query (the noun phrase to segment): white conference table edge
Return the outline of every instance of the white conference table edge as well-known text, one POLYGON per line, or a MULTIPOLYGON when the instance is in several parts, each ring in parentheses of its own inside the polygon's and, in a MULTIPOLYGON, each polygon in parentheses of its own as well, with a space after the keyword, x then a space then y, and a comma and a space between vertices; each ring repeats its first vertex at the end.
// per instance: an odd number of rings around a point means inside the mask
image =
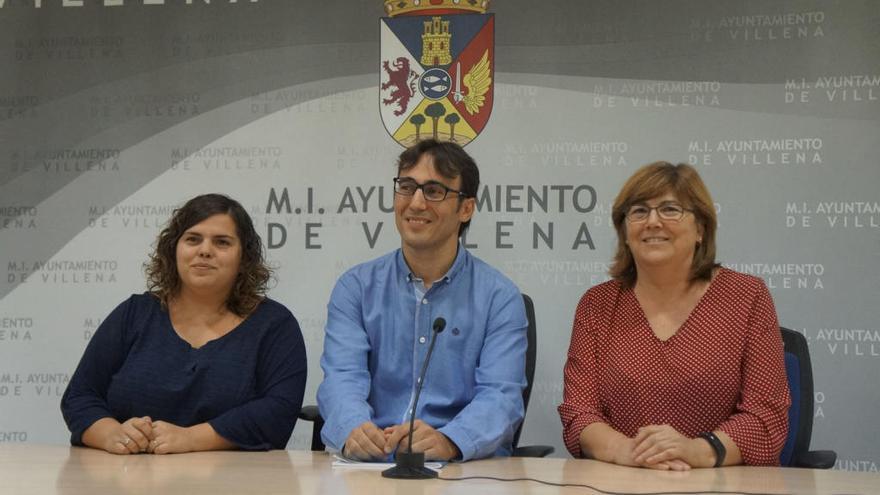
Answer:
MULTIPOLYGON (((0 444, 0 479, 5 480, 0 493, 66 494, 125 493, 240 493, 244 491, 259 493, 386 493, 449 494, 478 492, 482 495, 497 493, 597 493, 583 488, 547 486, 528 481, 504 482, 485 480, 448 481, 434 480, 393 480, 382 478, 379 471, 332 467, 332 457, 326 453, 291 450, 278 450, 266 452, 206 452, 160 456, 148 455, 117 456, 93 449, 56 445, 20 444, 0 444)), ((495 458, 463 463, 449 463, 440 473, 441 477, 493 476, 503 478, 534 478, 550 482, 588 485, 601 490, 630 493, 686 493, 716 491, 783 494, 880 494, 880 474, 830 470, 738 466, 713 469, 699 469, 681 473, 618 466, 591 460, 552 458, 495 458)))

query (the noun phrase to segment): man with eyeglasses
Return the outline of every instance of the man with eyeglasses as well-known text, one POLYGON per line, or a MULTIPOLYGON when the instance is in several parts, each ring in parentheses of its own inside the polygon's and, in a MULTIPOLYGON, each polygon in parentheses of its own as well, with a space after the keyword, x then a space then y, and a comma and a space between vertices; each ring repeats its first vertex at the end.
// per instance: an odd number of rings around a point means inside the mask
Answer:
POLYGON ((521 393, 526 384, 524 372, 527 318, 519 289, 498 271, 469 253, 459 241, 475 212, 480 173, 474 161, 458 144, 424 139, 399 156, 394 199, 395 222, 401 238, 401 248, 372 261, 356 266, 339 278, 330 298, 321 365, 325 375, 318 391, 318 405, 326 423, 321 433, 325 444, 351 458, 366 460, 387 460, 408 443, 409 423, 416 383, 432 337, 432 324, 438 317, 446 320, 445 330, 437 338, 415 414, 412 452, 423 452, 428 460, 464 460, 511 454, 513 434, 525 415, 521 393))

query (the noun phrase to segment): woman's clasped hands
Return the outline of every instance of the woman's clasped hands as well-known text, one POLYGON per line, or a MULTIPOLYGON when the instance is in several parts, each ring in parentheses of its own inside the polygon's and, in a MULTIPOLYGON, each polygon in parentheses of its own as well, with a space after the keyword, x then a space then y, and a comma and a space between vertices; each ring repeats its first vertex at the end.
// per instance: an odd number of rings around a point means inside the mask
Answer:
POLYGON ((118 423, 115 428, 110 428, 105 438, 104 450, 108 452, 121 455, 143 453, 159 454, 182 453, 191 451, 189 429, 163 421, 153 421, 149 416, 131 418, 122 423, 118 423))
POLYGON ((649 425, 638 429, 638 434, 622 447, 622 455, 628 458, 626 464, 656 469, 665 470, 683 471, 699 467, 711 467, 714 462, 713 458, 714 454, 708 443, 700 438, 688 438, 669 425, 649 425))

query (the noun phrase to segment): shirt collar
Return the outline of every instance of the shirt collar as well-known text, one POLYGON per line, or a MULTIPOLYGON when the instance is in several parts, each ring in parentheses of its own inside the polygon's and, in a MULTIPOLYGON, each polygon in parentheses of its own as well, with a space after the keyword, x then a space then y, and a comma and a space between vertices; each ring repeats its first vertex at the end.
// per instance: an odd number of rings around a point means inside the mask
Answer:
MULTIPOLYGON (((470 254, 464 246, 459 243, 458 245, 456 257, 453 264, 444 276, 434 283, 442 282, 446 283, 451 282, 462 269, 468 261, 470 254)), ((399 273, 405 274, 404 278, 407 282, 411 282, 415 280, 421 280, 414 275, 405 260, 401 249, 397 249, 396 257, 399 273)))

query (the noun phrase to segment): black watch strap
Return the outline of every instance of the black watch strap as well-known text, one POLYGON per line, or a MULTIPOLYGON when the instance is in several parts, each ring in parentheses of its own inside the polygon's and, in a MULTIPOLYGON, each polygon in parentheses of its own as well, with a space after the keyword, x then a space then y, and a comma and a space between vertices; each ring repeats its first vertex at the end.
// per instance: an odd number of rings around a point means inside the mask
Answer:
POLYGON ((697 436, 706 440, 710 444, 716 455, 716 461, 713 467, 718 467, 722 466, 726 455, 726 448, 717 436, 712 432, 701 432, 697 436))

